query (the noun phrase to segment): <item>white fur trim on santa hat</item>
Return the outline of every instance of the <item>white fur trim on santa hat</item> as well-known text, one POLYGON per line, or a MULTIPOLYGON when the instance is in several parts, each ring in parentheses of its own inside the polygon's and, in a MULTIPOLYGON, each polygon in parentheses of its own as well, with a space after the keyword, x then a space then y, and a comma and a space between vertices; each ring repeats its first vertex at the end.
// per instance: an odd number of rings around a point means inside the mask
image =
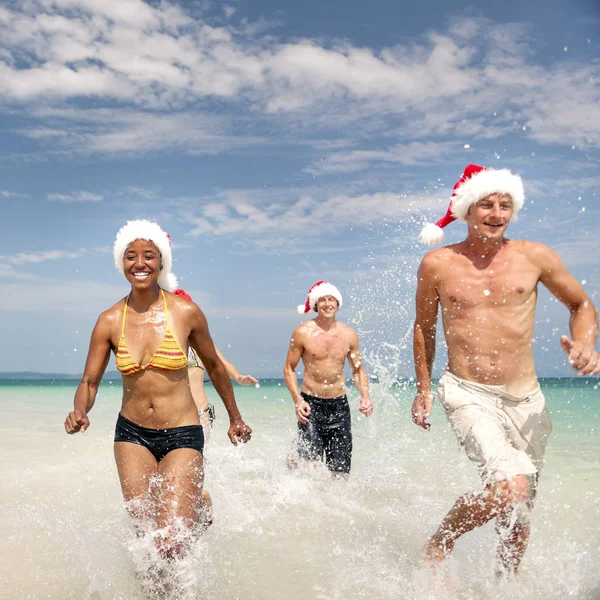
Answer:
POLYGON ((511 195, 513 203, 513 215, 515 216, 523 206, 525 197, 523 183, 520 177, 505 169, 484 169, 460 185, 454 192, 452 200, 452 215, 464 222, 470 206, 489 195, 495 193, 511 195))
POLYGON ((431 223, 426 223, 420 233, 420 240, 421 242, 430 246, 435 246, 441 244, 444 238, 444 233, 443 229, 439 226, 435 224, 431 223))
POLYGON ((125 276, 123 262, 123 258, 128 246, 133 242, 138 239, 148 240, 155 244, 161 255, 161 261, 162 267, 158 279, 158 283, 161 288, 167 291, 173 292, 178 286, 177 277, 171 272, 172 266, 172 257, 170 241, 167 233, 162 230, 158 224, 142 219, 129 221, 118 231, 113 249, 113 254, 115 265, 121 274, 125 276))
MULTIPOLYGON (((315 311, 317 302, 321 297, 328 296, 332 296, 338 301, 338 308, 341 308, 343 304, 343 299, 341 294, 337 287, 332 284, 327 282, 324 282, 319 285, 312 288, 308 296, 308 302, 311 308, 315 311)), ((305 305, 299 305, 297 308, 299 314, 305 314, 305 305)))

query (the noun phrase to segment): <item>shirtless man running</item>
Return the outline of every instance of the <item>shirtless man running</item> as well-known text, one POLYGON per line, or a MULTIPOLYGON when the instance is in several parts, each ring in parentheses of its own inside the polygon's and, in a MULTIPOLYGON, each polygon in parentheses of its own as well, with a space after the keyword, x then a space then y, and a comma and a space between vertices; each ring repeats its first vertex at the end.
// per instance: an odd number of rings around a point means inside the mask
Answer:
POLYGON ((293 333, 284 368, 284 378, 295 405, 299 433, 298 452, 300 457, 309 461, 319 461, 325 456, 325 463, 333 475, 347 477, 350 471, 352 451, 351 421, 344 376, 344 363, 347 358, 352 370, 354 382, 361 396, 359 411, 366 416, 370 416, 374 410, 369 395, 368 380, 360 358, 357 334, 353 329, 336 320, 336 313, 342 305, 342 297, 338 289, 328 282, 320 281, 310 288, 306 304, 298 307, 298 313, 305 314, 312 310, 318 313, 317 317, 297 327, 293 333), (304 365, 304 379, 299 393, 295 370, 301 358, 304 365))
POLYGON ((428 430, 433 398, 431 381, 438 310, 440 305, 449 359, 447 370, 440 381, 437 394, 457 438, 479 470, 484 487, 482 492, 468 494, 459 498, 425 546, 426 559, 432 565, 443 562, 459 537, 495 518, 500 539, 498 550, 498 574, 515 574, 527 545, 530 529, 528 519, 551 425, 544 399, 537 380, 532 349, 536 300, 540 282, 569 309, 571 338, 563 335, 560 342, 573 369, 580 375, 594 375, 600 372, 600 358, 594 349, 598 330, 598 314, 582 287, 568 272, 564 264, 554 252, 540 243, 508 239, 503 236, 511 219, 524 204, 522 179, 506 170, 495 170, 469 165, 456 185, 447 214, 435 225, 426 225, 420 237, 427 243, 439 243, 443 235, 442 228, 457 218, 467 223, 469 232, 465 241, 432 251, 423 258, 419 271, 414 332, 414 355, 418 392, 412 407, 414 423, 428 430))

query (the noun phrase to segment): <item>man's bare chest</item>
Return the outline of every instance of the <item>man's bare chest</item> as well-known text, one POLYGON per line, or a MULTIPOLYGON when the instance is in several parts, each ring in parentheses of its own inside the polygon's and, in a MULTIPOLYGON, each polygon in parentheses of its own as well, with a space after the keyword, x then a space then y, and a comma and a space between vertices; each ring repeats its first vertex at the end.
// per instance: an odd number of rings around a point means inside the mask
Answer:
POLYGON ((535 299, 537 289, 538 275, 533 269, 514 263, 509 262, 499 266, 480 269, 470 265, 450 270, 442 276, 438 285, 438 292, 443 309, 461 308, 461 310, 478 307, 492 306, 499 307, 513 307, 525 304, 535 299))
POLYGON ((349 350, 349 343, 345 335, 337 334, 331 334, 327 332, 321 332, 311 336, 305 344, 305 352, 315 360, 340 360, 343 362, 349 350))

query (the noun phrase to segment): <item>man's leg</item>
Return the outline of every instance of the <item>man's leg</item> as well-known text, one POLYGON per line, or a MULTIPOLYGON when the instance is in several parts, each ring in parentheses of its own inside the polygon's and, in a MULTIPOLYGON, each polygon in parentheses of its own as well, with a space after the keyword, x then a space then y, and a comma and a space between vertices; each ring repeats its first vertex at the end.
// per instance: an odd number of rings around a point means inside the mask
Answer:
POLYGON ((446 516, 437 531, 428 541, 425 547, 426 557, 429 562, 440 562, 452 551, 455 541, 462 535, 485 524, 490 520, 510 513, 518 506, 523 504, 529 496, 531 488, 528 476, 536 474, 537 469, 529 456, 516 442, 511 434, 514 425, 505 412, 502 400, 495 386, 487 386, 465 381, 450 375, 445 375, 440 382, 438 397, 446 412, 448 420, 467 456, 475 463, 485 484, 485 489, 480 493, 470 493, 460 498, 446 516))
POLYGON ((310 403, 311 413, 309 417, 309 422, 305 424, 298 422, 298 431, 297 450, 299 458, 309 462, 316 463, 322 461, 324 452, 324 444, 323 429, 320 422, 322 410, 319 403, 310 401, 305 396, 305 400, 310 403))
POLYGON ((496 482, 487 487, 483 492, 475 494, 470 493, 459 498, 452 508, 444 518, 437 531, 428 541, 425 546, 426 560, 431 563, 443 561, 452 551, 456 540, 462 535, 483 525, 492 519, 505 515, 527 500, 530 492, 530 487, 527 475, 518 475, 509 479, 496 482))
POLYGON ((522 397, 507 397, 512 401, 504 402, 503 409, 510 419, 511 426, 506 429, 514 447, 524 451, 536 467, 537 473, 529 478, 531 491, 526 503, 515 512, 509 512, 498 517, 496 521, 496 531, 499 536, 499 544, 497 550, 497 577, 516 575, 521 561, 527 547, 530 533, 530 515, 533 508, 549 435, 551 434, 552 426, 542 391, 539 387, 522 397))
POLYGON ((530 533, 530 524, 528 520, 518 520, 513 523, 513 510, 503 514, 496 519, 496 532, 499 538, 499 542, 497 550, 497 566, 496 573, 498 577, 516 575, 521 561, 527 547, 530 533))
POLYGON ((516 575, 523 556, 527 548, 531 529, 530 524, 530 516, 534 503, 537 490, 538 475, 529 478, 530 488, 530 494, 526 501, 515 510, 509 510, 499 515, 496 520, 496 530, 499 540, 497 551, 497 567, 496 572, 498 577, 516 575))
POLYGON ((347 399, 338 401, 334 411, 329 420, 325 436, 325 457, 327 466, 334 477, 348 479, 350 472, 353 446, 351 428, 351 418, 350 411, 347 399))

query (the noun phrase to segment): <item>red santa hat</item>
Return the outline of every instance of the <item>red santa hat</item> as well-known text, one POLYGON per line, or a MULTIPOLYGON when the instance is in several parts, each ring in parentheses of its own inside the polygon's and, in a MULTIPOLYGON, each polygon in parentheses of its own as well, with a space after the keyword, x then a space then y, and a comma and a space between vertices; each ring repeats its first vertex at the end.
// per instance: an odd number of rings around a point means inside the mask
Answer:
POLYGON ((443 228, 457 219, 464 222, 470 206, 489 195, 494 193, 511 195, 513 203, 513 218, 523 206, 525 197, 523 183, 520 177, 505 169, 491 169, 469 163, 465 169, 461 177, 455 185, 449 207, 444 217, 434 224, 429 223, 424 226, 420 235, 420 240, 424 243, 430 245, 437 245, 441 243, 444 237, 443 228))
POLYGON ((332 284, 325 281, 319 281, 310 288, 308 292, 306 303, 297 307, 298 314, 306 314, 312 309, 316 311, 316 305, 319 299, 320 298, 326 296, 332 296, 338 301, 338 308, 341 308, 343 303, 341 294, 337 288, 332 284))
POLYGON ((160 253, 161 257, 161 268, 158 280, 159 286, 166 291, 173 292, 178 286, 177 278, 172 272, 172 258, 170 236, 157 224, 147 220, 140 219, 138 220, 129 221, 118 231, 113 249, 113 253, 115 265, 121 274, 125 275, 124 271, 123 260, 125 252, 130 244, 139 239, 150 241, 156 246, 160 253))
POLYGON ((180 288, 173 291, 174 294, 185 299, 185 300, 192 301, 192 297, 184 290, 180 288))

